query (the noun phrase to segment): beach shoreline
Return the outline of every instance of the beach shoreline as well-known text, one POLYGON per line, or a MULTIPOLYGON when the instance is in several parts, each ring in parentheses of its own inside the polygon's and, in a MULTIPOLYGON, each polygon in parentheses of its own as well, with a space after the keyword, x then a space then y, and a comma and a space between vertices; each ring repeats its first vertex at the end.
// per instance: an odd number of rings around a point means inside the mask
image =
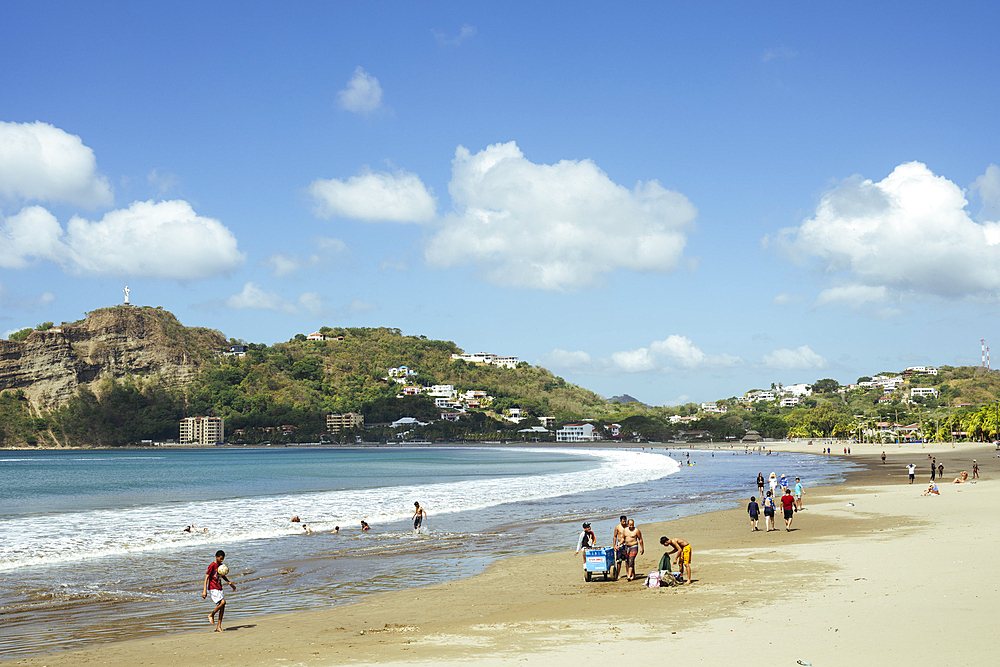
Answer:
MULTIPOLYGON (((863 581, 891 588, 898 569, 915 568, 910 585, 883 595, 915 613, 928 571, 910 560, 897 564, 869 561, 855 545, 859 540, 876 552, 892 545, 917 541, 924 532, 942 531, 961 539, 965 514, 993 529, 988 503, 997 501, 996 460, 992 444, 886 445, 889 464, 880 464, 881 445, 854 445, 850 461, 865 464, 840 485, 806 490, 805 511, 796 516, 792 532, 750 533, 742 506, 643 527, 647 549, 636 565, 640 574, 653 569, 660 555, 659 534, 687 538, 694 546, 695 585, 651 591, 634 582, 583 582, 581 560, 570 549, 541 555, 501 559, 480 575, 441 584, 374 595, 347 605, 313 611, 267 616, 241 617, 237 595, 227 616, 228 632, 213 636, 206 621, 206 631, 129 640, 58 653, 41 654, 2 661, 2 665, 149 664, 307 664, 391 663, 412 661, 500 663, 510 660, 556 664, 601 656, 655 659, 659 650, 684 650, 698 661, 717 654, 719 638, 746 639, 747 623, 767 622, 776 601, 791 612, 790 625, 778 624, 774 642, 789 641, 789 627, 806 660, 848 642, 849 631, 864 635, 864 626, 819 630, 857 603, 859 616, 868 597, 873 609, 881 609, 863 581), (936 455, 946 466, 948 481, 977 457, 986 479, 974 486, 942 485, 942 497, 918 498, 925 484, 906 484, 905 463, 921 464, 926 453, 936 455), (926 515, 927 502, 937 502, 942 516, 926 515), (830 606, 817 609, 816 600, 825 594, 830 606), (832 595, 853 597, 847 604, 832 595)), ((944 624, 955 635, 978 629, 980 640, 992 636, 983 624, 996 597, 980 596, 971 616, 962 606, 962 628, 944 624)), ((919 641, 883 657, 894 665, 899 657, 927 657, 919 641)), ((772 450, 816 452, 803 443, 766 443, 772 450)), ((984 561, 979 552, 954 567, 958 573, 984 561)), ((910 633, 906 623, 887 617, 887 627, 910 633)), ((742 664, 739 650, 732 652, 734 664, 742 664)), ((941 632, 939 618, 930 631, 941 632)))

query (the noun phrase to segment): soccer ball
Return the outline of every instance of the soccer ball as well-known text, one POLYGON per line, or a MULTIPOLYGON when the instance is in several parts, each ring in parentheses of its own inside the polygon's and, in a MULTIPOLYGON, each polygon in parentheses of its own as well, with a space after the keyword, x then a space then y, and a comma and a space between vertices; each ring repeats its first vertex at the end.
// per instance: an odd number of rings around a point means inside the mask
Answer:
POLYGON ((220 576, 224 576, 228 575, 229 571, 229 566, 225 564, 221 564, 218 569, 218 573, 220 576))

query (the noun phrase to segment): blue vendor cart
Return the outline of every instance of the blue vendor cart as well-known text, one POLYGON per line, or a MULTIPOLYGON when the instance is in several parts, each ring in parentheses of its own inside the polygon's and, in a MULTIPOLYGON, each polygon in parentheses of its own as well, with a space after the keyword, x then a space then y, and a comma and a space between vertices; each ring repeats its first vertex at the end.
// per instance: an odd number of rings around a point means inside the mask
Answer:
POLYGON ((613 581, 617 580, 620 568, 620 563, 616 561, 616 555, 614 547, 610 546, 600 547, 589 548, 584 551, 584 569, 585 581, 591 581, 594 574, 602 573, 605 579, 613 581))

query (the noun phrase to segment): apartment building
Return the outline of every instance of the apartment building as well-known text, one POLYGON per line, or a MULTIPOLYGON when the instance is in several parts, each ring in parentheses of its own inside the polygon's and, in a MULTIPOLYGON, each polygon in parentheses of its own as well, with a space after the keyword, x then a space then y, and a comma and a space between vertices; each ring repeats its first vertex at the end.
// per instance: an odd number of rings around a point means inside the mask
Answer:
POLYGON ((219 444, 224 442, 224 419, 220 417, 190 417, 180 420, 180 434, 179 443, 184 444, 198 444, 207 446, 219 444))
POLYGON ((350 412, 343 414, 328 414, 326 420, 326 428, 329 433, 334 434, 351 429, 364 427, 364 416, 357 413, 350 412))

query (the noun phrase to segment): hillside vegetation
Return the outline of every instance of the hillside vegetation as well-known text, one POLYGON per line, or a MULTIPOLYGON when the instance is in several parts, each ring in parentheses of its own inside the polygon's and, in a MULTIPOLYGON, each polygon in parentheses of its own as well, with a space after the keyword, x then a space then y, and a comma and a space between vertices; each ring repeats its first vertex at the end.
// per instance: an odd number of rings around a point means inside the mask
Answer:
MULTIPOLYGON (((906 388, 934 386, 940 396, 911 398, 906 390, 887 397, 881 389, 840 391, 839 383, 831 379, 816 380, 813 394, 794 407, 780 407, 776 401, 746 405, 735 397, 716 401, 726 414, 705 414, 694 404, 666 408, 608 401, 543 369, 523 362, 509 369, 451 359, 462 350, 452 342, 405 334, 390 328, 322 328, 329 340, 308 342, 301 333, 288 342, 272 345, 248 343, 245 356, 225 355, 228 345, 217 331, 182 326, 168 311, 135 308, 125 318, 112 308, 89 314, 88 326, 120 329, 124 346, 141 339, 151 346, 149 353, 198 360, 183 383, 165 373, 140 369, 84 386, 56 407, 47 410, 31 404, 21 389, 0 392, 0 446, 116 446, 178 439, 180 419, 187 416, 219 416, 224 418, 229 442, 317 442, 323 437, 351 442, 360 435, 367 440, 399 437, 387 424, 405 416, 432 423, 411 429, 409 437, 454 440, 513 440, 535 436, 521 430, 539 424, 539 417, 554 417, 557 427, 572 421, 591 420, 603 436, 656 441, 683 440, 740 440, 751 428, 766 438, 885 438, 886 427, 919 424, 919 437, 934 439, 1000 437, 1000 374, 969 367, 941 367, 938 374, 911 376, 906 388), (482 390, 494 398, 488 405, 463 412, 456 422, 444 421, 432 398, 420 395, 399 397, 403 386, 387 378, 389 369, 402 366, 417 371, 407 383, 425 386, 453 385, 457 391, 482 390), (332 437, 326 433, 326 414, 361 412, 368 427, 332 437), (502 417, 510 408, 521 408, 523 420, 516 424, 502 417), (130 338, 126 328, 140 332, 130 338)), ((107 358, 117 358, 115 349, 106 349, 107 358)))

